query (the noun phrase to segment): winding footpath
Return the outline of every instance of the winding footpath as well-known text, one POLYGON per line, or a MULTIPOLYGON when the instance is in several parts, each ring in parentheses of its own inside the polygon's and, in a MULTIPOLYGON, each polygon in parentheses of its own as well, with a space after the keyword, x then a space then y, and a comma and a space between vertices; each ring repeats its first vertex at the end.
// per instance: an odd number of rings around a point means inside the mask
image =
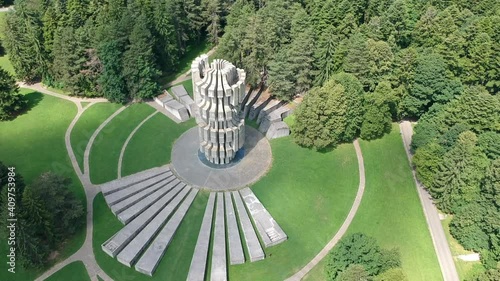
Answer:
MULTIPOLYGON (((416 184, 419 196, 423 209, 434 246, 441 270, 444 281, 459 281, 459 278, 453 258, 446 236, 439 217, 438 211, 434 204, 430 195, 421 183, 417 180, 415 170, 411 166, 414 180, 416 184)), ((410 151, 410 146, 412 138, 413 132, 412 124, 407 121, 400 122, 400 130, 404 145, 410 165, 411 163, 412 155, 410 151)))
POLYGON ((356 140, 353 142, 356 153, 358 163, 359 177, 359 184, 357 193, 355 199, 351 208, 347 216, 342 225, 335 235, 319 253, 305 266, 296 273, 290 277, 284 281, 299 281, 319 263, 329 252, 338 242, 345 234, 353 220, 356 214, 361 202, 364 193, 365 187, 365 175, 364 162, 361 149, 358 140, 356 140))
MULTIPOLYGON (((38 277, 35 281, 40 281, 44 280, 56 272, 72 262, 78 261, 82 261, 92 281, 98 281, 97 276, 106 281, 112 281, 112 279, 100 268, 95 259, 92 246, 93 240, 93 201, 96 195, 100 192, 99 187, 92 184, 89 177, 88 168, 82 172, 77 161, 71 145, 71 133, 75 125, 84 112, 93 105, 100 102, 107 102, 107 99, 99 98, 85 99, 67 96, 55 93, 45 88, 40 84, 27 85, 23 83, 17 83, 21 87, 31 89, 45 94, 70 101, 76 104, 78 110, 76 115, 70 124, 65 134, 65 145, 72 164, 73 168, 84 188, 87 202, 86 229, 86 238, 80 249, 69 257, 58 263, 38 277), (89 102, 89 105, 83 108, 80 102, 89 102)), ((95 138, 99 131, 113 118, 109 118, 97 129, 86 148, 84 160, 84 167, 88 167, 89 155, 90 149, 95 138)), ((125 107, 122 107, 117 111, 121 112, 125 107)), ((114 117, 118 114, 115 112, 114 117)))

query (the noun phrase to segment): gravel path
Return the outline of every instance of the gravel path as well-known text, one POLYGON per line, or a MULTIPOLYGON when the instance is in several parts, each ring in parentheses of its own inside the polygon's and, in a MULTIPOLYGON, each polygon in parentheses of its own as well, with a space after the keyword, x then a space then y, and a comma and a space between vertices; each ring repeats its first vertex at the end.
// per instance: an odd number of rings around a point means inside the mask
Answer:
MULTIPOLYGON (((434 204, 430 195, 421 183, 416 178, 415 170, 412 167, 412 172, 423 209, 431 236, 441 269, 442 274, 444 281, 458 281, 459 278, 447 239, 439 217, 438 211, 434 204)), ((402 137, 403 143, 411 166, 411 161, 412 155, 410 151, 410 146, 413 133, 412 123, 406 121, 400 122, 400 130, 402 137)))
POLYGON ((363 195, 365 188, 365 176, 364 163, 362 153, 358 140, 356 140, 353 142, 358 162, 359 178, 359 184, 357 194, 354 201, 352 206, 347 216, 342 225, 335 235, 319 253, 305 266, 296 273, 284 281, 299 281, 321 261, 338 242, 346 232, 354 217, 360 205, 363 195))

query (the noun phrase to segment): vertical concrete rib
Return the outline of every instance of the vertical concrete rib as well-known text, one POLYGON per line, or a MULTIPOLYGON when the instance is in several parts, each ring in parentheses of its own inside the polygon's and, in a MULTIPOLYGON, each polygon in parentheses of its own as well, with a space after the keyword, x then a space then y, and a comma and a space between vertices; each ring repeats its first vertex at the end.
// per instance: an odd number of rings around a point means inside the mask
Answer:
POLYGON ((204 281, 207 266, 208 250, 210 240, 213 214, 216 194, 217 193, 211 192, 208 201, 204 215, 198 238, 188 274, 187 281, 204 281))
POLYGON ((211 281, 227 281, 227 272, 226 249, 225 224, 224 217, 224 204, 223 193, 217 193, 217 202, 215 224, 213 244, 213 248, 211 270, 211 281))

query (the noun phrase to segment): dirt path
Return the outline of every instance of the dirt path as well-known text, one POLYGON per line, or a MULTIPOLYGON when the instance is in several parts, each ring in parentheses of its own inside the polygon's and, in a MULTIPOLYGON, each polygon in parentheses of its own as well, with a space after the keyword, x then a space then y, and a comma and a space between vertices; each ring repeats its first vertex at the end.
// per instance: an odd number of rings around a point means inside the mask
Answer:
MULTIPOLYGON (((437 209, 434 204, 430 195, 421 183, 417 180, 415 172, 412 166, 412 172, 423 209, 431 236, 441 269, 442 274, 444 281, 458 281, 459 278, 450 248, 443 228, 441 223, 437 209)), ((410 146, 413 133, 412 123, 406 121, 400 122, 400 130, 403 142, 408 159, 411 166, 411 161, 412 155, 410 151, 410 146)))
POLYGON ((361 149, 358 140, 356 140, 353 142, 358 162, 359 178, 359 184, 357 194, 350 210, 345 220, 340 228, 334 236, 327 244, 309 263, 296 273, 284 281, 299 281, 321 261, 338 242, 346 232, 354 217, 359 207, 364 193, 365 187, 365 177, 364 162, 361 149))

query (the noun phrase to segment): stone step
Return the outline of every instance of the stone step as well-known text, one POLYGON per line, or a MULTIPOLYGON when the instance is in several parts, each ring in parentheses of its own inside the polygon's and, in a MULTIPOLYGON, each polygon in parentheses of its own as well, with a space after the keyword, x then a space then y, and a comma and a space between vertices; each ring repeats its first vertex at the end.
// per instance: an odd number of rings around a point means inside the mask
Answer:
POLYGON ((190 188, 186 186, 182 191, 177 194, 175 198, 171 201, 146 225, 142 229, 134 238, 129 244, 125 246, 121 252, 117 255, 118 261, 127 266, 131 267, 132 265, 137 259, 141 253, 150 243, 158 232, 167 221, 167 220, 188 193, 190 188))
POLYGON ((168 193, 142 213, 125 226, 119 231, 104 243, 101 246, 104 252, 114 258, 140 231, 143 227, 149 223, 172 199, 185 185, 178 185, 168 193))
POLYGON ((241 196, 242 197, 253 220, 259 234, 266 248, 278 244, 287 240, 287 236, 278 224, 270 214, 251 190, 251 189, 247 187, 239 191, 241 196), (279 236, 271 240, 270 236, 276 236, 276 232, 279 236))
POLYGON ((225 231, 224 208, 224 202, 223 193, 219 192, 217 195, 217 201, 216 214, 214 228, 213 249, 212 253, 211 268, 211 274, 210 281, 227 281, 227 272, 226 249, 226 235, 225 231))
POLYGON ((121 212, 117 215, 118 219, 123 223, 126 224, 136 217, 149 207, 160 199, 168 192, 174 188, 175 186, 180 185, 185 186, 176 178, 147 197, 125 210, 121 212))
POLYGON ((111 206, 111 210, 115 215, 125 210, 139 202, 158 190, 164 186, 168 183, 176 179, 175 175, 170 175, 168 178, 164 179, 141 191, 111 206))
POLYGON ((206 209, 204 214, 202 223, 195 248, 188 275, 187 281, 204 281, 207 264, 208 253, 210 241, 212 222, 216 193, 212 192, 211 191, 208 201, 206 209))
POLYGON ((170 170, 169 166, 167 165, 165 166, 152 168, 145 171, 117 179, 101 185, 100 186, 102 192, 105 196, 111 193, 116 192, 123 189, 140 182, 151 178, 156 177, 170 170))
POLYGON ((175 233, 182 221, 190 206, 194 200, 198 191, 197 189, 192 189, 189 194, 155 239, 144 253, 135 266, 136 271, 152 276, 165 252, 175 233))
POLYGON ((234 209, 231 194, 230 192, 225 192, 224 194, 226 213, 225 211, 226 216, 227 232, 229 250, 230 264, 232 265, 239 264, 243 264, 245 261, 240 235, 236 218, 235 210, 234 209))
POLYGON ((243 231, 244 236, 248 253, 250 258, 250 261, 253 262, 264 259, 265 255, 263 251, 257 236, 251 222, 241 197, 237 190, 232 192, 234 201, 238 215, 241 227, 243 231))
POLYGON ((171 171, 163 174, 157 177, 151 178, 149 179, 130 186, 126 188, 110 194, 106 195, 105 199, 108 205, 111 206, 132 196, 152 186, 158 182, 162 181, 172 175, 171 171))

